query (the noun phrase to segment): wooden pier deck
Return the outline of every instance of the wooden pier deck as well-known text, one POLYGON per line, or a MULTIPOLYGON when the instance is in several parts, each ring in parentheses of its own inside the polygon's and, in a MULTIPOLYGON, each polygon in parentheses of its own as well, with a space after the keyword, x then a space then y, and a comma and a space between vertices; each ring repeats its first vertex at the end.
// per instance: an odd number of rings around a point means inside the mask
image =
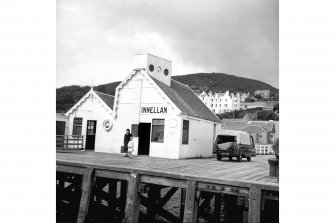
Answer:
MULTIPOLYGON (((265 199, 279 202, 279 187, 278 178, 269 177, 269 165, 267 161, 268 156, 258 156, 248 163, 244 158, 241 162, 225 160, 218 161, 214 158, 208 159, 195 159, 175 160, 149 157, 145 156, 134 156, 133 160, 122 155, 91 152, 81 152, 67 153, 57 152, 56 160, 57 166, 57 173, 65 173, 81 175, 81 184, 72 179, 73 185, 79 184, 81 194, 78 206, 78 213, 77 222, 87 222, 87 217, 92 199, 96 201, 99 196, 96 192, 92 193, 93 187, 97 191, 97 178, 110 179, 101 184, 101 192, 106 184, 110 188, 115 188, 118 180, 126 182, 123 187, 124 195, 124 217, 123 222, 138 222, 140 204, 145 205, 148 211, 147 216, 151 217, 160 214, 171 221, 188 222, 196 222, 200 215, 209 222, 220 216, 221 194, 228 194, 240 196, 244 196, 246 200, 246 209, 243 222, 256 223, 261 222, 261 214, 265 199), (182 198, 181 205, 180 218, 176 219, 164 210, 150 212, 160 203, 160 210, 179 187, 182 198), (219 206, 215 208, 216 213, 211 217, 205 210, 213 197, 219 206), (150 194, 160 193, 163 187, 171 187, 170 191, 159 201, 160 197, 151 199, 150 194), (141 195, 141 193, 148 193, 147 197, 141 195)), ((64 182, 71 183, 70 178, 58 177, 57 184, 60 192, 65 190, 64 182)))

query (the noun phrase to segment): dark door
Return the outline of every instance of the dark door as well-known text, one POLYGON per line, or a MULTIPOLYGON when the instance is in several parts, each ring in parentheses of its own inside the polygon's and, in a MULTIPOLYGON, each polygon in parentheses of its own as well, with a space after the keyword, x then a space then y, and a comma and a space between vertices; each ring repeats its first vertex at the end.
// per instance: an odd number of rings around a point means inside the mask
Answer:
POLYGON ((151 123, 140 123, 139 125, 138 132, 139 140, 139 144, 138 155, 149 155, 150 141, 150 137, 151 123))
POLYGON ((96 120, 88 120, 87 123, 86 140, 86 150, 94 150, 95 144, 96 128, 96 120))
POLYGON ((65 132, 66 122, 60 121, 56 121, 56 135, 65 135, 65 132))

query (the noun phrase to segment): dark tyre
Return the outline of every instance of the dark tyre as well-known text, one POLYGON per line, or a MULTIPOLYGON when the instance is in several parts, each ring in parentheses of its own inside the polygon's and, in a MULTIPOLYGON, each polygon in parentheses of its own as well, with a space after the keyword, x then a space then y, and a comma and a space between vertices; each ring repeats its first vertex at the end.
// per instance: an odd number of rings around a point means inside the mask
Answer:
POLYGON ((241 162, 241 158, 242 160, 241 156, 237 156, 237 161, 240 162, 241 162))
POLYGON ((229 157, 229 160, 232 161, 233 159, 233 157, 229 157))
POLYGON ((251 156, 247 157, 247 161, 251 161, 251 157, 249 157, 251 156))
POLYGON ((221 160, 222 158, 222 156, 221 155, 217 155, 217 160, 221 160))

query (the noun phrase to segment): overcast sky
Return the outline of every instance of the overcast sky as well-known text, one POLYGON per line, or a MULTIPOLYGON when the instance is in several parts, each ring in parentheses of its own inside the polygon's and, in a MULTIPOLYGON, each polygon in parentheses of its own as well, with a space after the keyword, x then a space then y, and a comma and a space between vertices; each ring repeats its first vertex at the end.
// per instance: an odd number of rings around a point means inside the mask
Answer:
POLYGON ((279 25, 278 0, 57 0, 57 87, 72 85, 91 85, 92 79, 94 85, 103 84, 122 80, 131 72, 133 55, 140 53, 148 53, 172 60, 172 75, 179 75, 202 72, 220 72, 260 80, 275 87, 279 88, 279 25))

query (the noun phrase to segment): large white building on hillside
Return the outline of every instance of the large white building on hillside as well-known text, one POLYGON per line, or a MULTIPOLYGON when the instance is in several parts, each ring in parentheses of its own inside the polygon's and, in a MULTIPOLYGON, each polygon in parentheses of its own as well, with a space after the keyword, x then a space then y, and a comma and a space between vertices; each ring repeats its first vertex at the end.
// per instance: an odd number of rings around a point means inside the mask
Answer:
POLYGON ((207 94, 203 91, 202 93, 197 96, 201 99, 201 100, 213 113, 218 114, 229 112, 235 110, 240 110, 241 106, 241 98, 242 94, 244 99, 246 94, 235 93, 237 94, 231 93, 230 94, 228 90, 224 93, 215 93, 213 94, 210 90, 208 94, 207 94))

